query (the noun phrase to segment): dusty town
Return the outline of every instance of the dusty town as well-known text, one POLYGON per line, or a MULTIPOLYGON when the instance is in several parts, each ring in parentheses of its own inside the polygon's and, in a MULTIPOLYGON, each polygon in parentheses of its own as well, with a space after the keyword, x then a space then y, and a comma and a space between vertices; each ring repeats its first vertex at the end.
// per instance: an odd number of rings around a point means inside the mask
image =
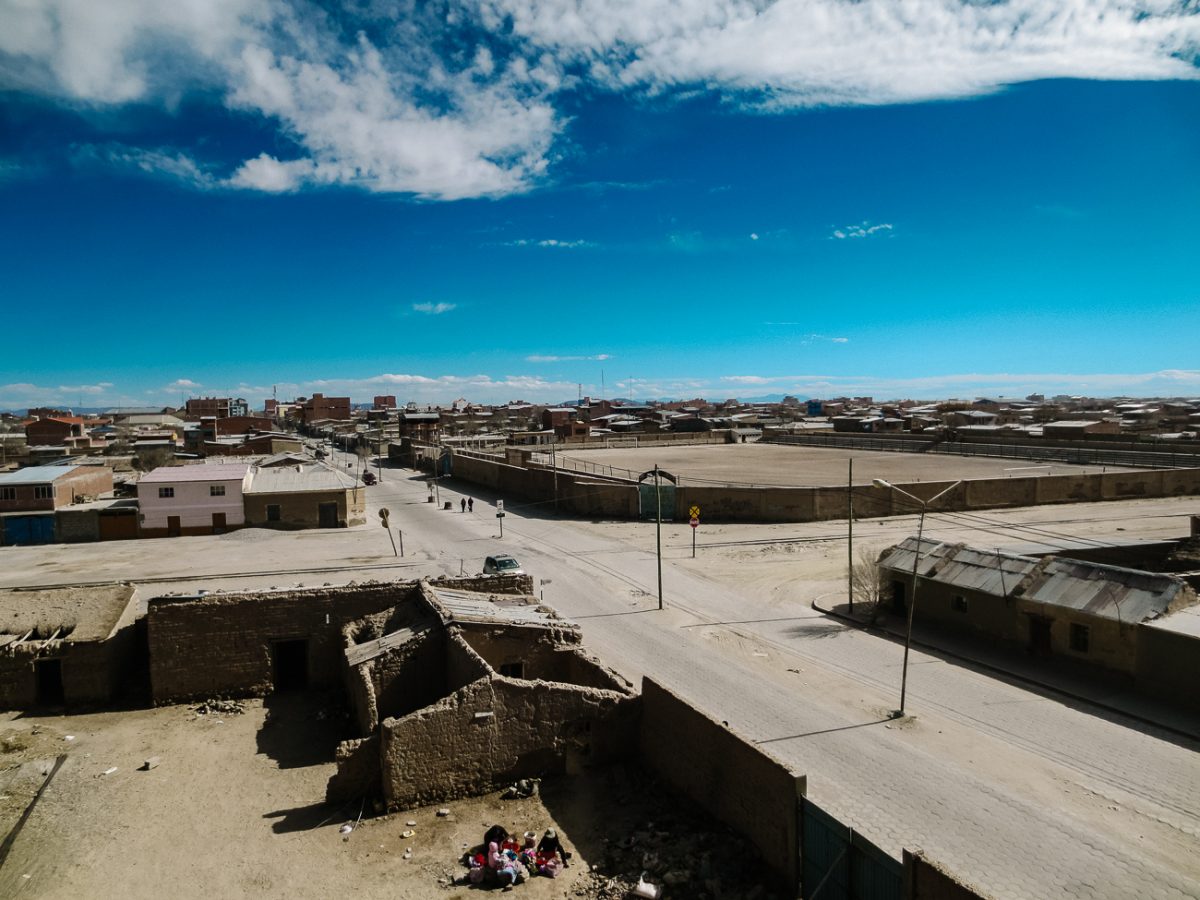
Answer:
POLYGON ((1200 882, 1195 762, 1200 714, 1189 686, 1199 678, 1200 471, 1190 436, 1200 404, 1070 399, 875 405, 867 398, 754 405, 591 403, 560 407, 406 409, 381 396, 367 409, 320 395, 250 413, 245 400, 196 397, 179 410, 39 411, 6 419, 0 493, 0 705, 7 709, 2 734, 0 888, 13 897, 156 896, 279 896, 452 897, 508 888, 538 897, 852 897, 1194 896, 1200 882), (1069 843, 1095 848, 1076 863, 1063 859, 1069 843))

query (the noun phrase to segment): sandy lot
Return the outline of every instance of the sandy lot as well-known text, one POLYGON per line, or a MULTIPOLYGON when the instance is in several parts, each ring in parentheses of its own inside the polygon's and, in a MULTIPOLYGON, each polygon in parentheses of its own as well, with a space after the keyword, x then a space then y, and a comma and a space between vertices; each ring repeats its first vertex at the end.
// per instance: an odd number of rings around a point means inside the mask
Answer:
MULTIPOLYGON (((0 866, 0 896, 30 898, 200 898, 351 897, 367 900, 465 900, 494 892, 451 883, 468 871, 458 861, 491 824, 500 823, 512 833, 555 827, 575 858, 557 879, 535 877, 518 886, 512 896, 530 898, 625 896, 643 867, 643 852, 653 849, 669 861, 701 849, 740 846, 730 835, 710 831, 700 815, 666 795, 639 772, 618 767, 543 782, 539 796, 505 801, 497 794, 445 803, 446 818, 431 807, 372 818, 370 809, 349 836, 339 830, 359 818, 359 803, 337 808, 323 805, 324 786, 334 767, 326 761, 342 731, 340 715, 320 697, 287 695, 246 703, 243 715, 199 715, 189 706, 58 717, 4 716, 0 721, 0 834, 8 833, 60 754, 67 756, 0 866), (138 767, 151 755, 162 762, 147 772, 138 767), (691 846, 673 848, 676 838, 691 846)), ((740 867, 724 871, 725 881, 747 891, 756 880, 740 867)))
POLYGON ((802 446, 752 443, 742 444, 613 449, 558 452, 559 466, 612 467, 641 473, 658 465, 689 483, 713 482, 786 486, 825 486, 846 484, 848 459, 854 459, 855 484, 869 485, 875 477, 898 483, 1092 472, 1114 469, 1110 467, 1045 464, 1026 460, 955 456, 946 454, 917 454, 859 450, 812 448, 802 446))

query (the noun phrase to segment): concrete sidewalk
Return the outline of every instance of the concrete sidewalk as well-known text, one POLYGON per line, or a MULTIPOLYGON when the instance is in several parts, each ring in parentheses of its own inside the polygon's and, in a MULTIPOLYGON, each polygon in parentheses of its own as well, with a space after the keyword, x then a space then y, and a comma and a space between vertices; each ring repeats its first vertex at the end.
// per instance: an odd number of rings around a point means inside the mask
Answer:
MULTIPOLYGON (((1035 658, 1006 643, 988 644, 980 639, 913 623, 912 647, 1007 679, 1130 719, 1200 743, 1200 710, 1190 710, 1138 692, 1129 682, 1106 672, 1092 672, 1068 660, 1035 658)), ((893 640, 903 643, 905 623, 882 613, 875 625, 870 625, 858 611, 851 613, 848 604, 820 604, 813 600, 812 608, 824 614, 893 640)))

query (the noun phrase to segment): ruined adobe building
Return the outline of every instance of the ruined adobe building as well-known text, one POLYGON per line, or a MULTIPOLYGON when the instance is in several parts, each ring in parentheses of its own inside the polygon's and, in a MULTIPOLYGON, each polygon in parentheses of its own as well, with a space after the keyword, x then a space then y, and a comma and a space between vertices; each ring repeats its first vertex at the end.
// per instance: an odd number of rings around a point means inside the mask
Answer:
POLYGON ((124 688, 135 658, 134 621, 137 607, 136 589, 126 583, 108 586, 45 590, 0 590, 0 709, 21 709, 30 707, 112 703, 124 688))
POLYGON ((632 685, 581 650, 579 627, 564 621, 532 597, 490 595, 422 583, 418 601, 352 623, 344 630, 346 683, 363 737, 338 748, 339 771, 329 783, 328 800, 380 794, 389 809, 400 809, 492 790, 518 779, 573 771, 584 765, 604 763, 627 757, 637 742, 640 707, 632 685))

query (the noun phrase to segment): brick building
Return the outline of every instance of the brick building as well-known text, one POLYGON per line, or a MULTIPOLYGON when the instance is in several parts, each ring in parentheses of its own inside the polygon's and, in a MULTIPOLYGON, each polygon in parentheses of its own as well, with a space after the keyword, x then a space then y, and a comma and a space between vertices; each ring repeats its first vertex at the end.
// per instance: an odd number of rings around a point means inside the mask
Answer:
POLYGON ((90 446, 90 441, 83 418, 72 416, 40 418, 25 425, 26 443, 31 446, 90 446))
POLYGON ((187 400, 185 406, 185 413, 188 418, 194 419, 203 417, 214 416, 220 418, 228 417, 231 413, 230 408, 233 401, 229 398, 205 397, 207 398, 192 398, 187 400))
POLYGON ((302 422, 311 423, 320 420, 332 420, 345 421, 351 418, 349 397, 326 397, 320 393, 315 393, 311 398, 298 400, 298 413, 302 422))
POLYGON ((397 407, 395 395, 376 395, 373 400, 373 409, 378 410, 392 410, 397 407))
POLYGON ((29 467, 0 475, 0 512, 51 511, 86 498, 93 499, 113 491, 113 470, 107 466, 53 465, 29 467))
POLYGON ((365 487, 352 478, 325 465, 296 463, 292 465, 257 468, 245 493, 245 525, 284 529, 349 527, 365 523, 365 487))

